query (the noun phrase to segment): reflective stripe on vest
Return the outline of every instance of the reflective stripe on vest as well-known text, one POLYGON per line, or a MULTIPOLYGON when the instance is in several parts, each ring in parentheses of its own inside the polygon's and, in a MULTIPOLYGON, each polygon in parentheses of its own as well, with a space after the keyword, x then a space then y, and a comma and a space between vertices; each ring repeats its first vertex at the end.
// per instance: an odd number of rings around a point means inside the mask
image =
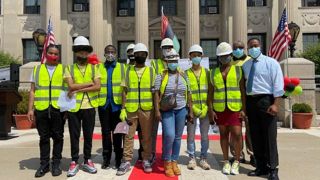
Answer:
POLYGON ((152 62, 152 66, 155 70, 155 72, 157 75, 162 73, 165 69, 165 67, 163 61, 160 59, 154 59, 152 62))
POLYGON ((145 68, 140 80, 139 79, 134 66, 129 66, 129 67, 126 72, 127 96, 126 94, 126 110, 129 112, 135 112, 140 108, 143 110, 152 110, 153 108, 153 103, 152 88, 154 84, 154 78, 155 72, 153 68, 151 67, 145 67, 145 68))
POLYGON ((242 106, 241 94, 240 87, 240 82, 242 75, 241 67, 232 65, 227 75, 226 82, 226 87, 221 73, 220 68, 216 68, 213 72, 213 83, 214 88, 213 103, 213 109, 218 112, 222 112, 225 110, 225 106, 227 103, 228 108, 232 111, 236 112, 241 110, 242 106))
POLYGON ((187 70, 187 74, 189 79, 191 92, 192 94, 192 105, 199 109, 207 108, 207 103, 208 85, 208 78, 207 80, 208 75, 208 71, 204 68, 202 66, 199 81, 191 68, 187 70))
MULTIPOLYGON (((95 73, 96 69, 95 65, 87 64, 84 75, 82 73, 79 68, 77 64, 72 65, 68 66, 70 74, 75 84, 91 83, 94 82, 95 73)), ((94 108, 98 107, 99 103, 99 91, 95 91, 93 92, 86 92, 86 93, 88 96, 91 106, 94 108)), ((76 108, 69 111, 73 112, 76 112, 80 109, 83 98, 85 94, 84 92, 77 92, 76 95, 76 108)))
MULTIPOLYGON (((121 63, 116 63, 116 65, 112 73, 112 90, 113 100, 115 104, 120 105, 122 104, 122 92, 121 83, 122 81, 125 77, 125 65, 121 63)), ((108 74, 107 70, 104 65, 105 64, 98 64, 97 66, 100 71, 101 77, 101 88, 99 94, 99 106, 104 106, 106 103, 107 96, 108 90, 107 91, 108 74)))
POLYGON ((52 77, 50 80, 50 76, 45 64, 42 64, 35 67, 33 76, 35 81, 35 88, 34 105, 36 110, 43 110, 47 109, 51 104, 54 108, 59 109, 58 103, 57 102, 61 92, 63 89, 63 77, 64 69, 63 65, 59 64, 56 67, 52 75, 52 77))

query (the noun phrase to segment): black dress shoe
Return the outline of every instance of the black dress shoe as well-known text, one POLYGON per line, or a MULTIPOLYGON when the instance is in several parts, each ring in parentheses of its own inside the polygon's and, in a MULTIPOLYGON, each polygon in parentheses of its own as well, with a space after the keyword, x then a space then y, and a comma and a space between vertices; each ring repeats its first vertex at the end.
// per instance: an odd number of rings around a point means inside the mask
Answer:
POLYGON ((62 174, 62 171, 60 167, 60 162, 58 161, 55 162, 54 163, 53 161, 51 170, 52 176, 58 176, 62 174))
POLYGON ((270 173, 268 179, 269 180, 279 180, 278 173, 278 169, 272 169, 271 171, 270 169, 270 173))
POLYGON ((259 176, 268 175, 269 173, 270 172, 266 169, 258 169, 258 168, 248 173, 248 176, 259 176))
POLYGON ((110 169, 110 161, 104 161, 101 167, 101 169, 110 169))
POLYGON ((39 169, 36 171, 35 176, 36 178, 44 176, 46 173, 50 171, 49 166, 49 164, 45 165, 41 165, 39 169))

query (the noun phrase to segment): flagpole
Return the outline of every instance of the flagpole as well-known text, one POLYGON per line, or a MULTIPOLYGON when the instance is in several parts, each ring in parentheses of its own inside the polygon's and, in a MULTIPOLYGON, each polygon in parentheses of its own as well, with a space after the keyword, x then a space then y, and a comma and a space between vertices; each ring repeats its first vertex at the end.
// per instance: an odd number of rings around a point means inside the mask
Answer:
MULTIPOLYGON (((292 100, 290 96, 288 98, 288 107, 289 105, 287 112, 288 110, 289 116, 290 130, 294 129, 293 128, 292 119, 292 100)), ((285 54, 286 58, 286 76, 289 77, 289 45, 288 43, 288 47, 285 54)), ((287 22, 287 24, 289 19, 288 13, 289 9, 288 11, 287 6, 286 0, 284 0, 284 6, 286 10, 287 22)))

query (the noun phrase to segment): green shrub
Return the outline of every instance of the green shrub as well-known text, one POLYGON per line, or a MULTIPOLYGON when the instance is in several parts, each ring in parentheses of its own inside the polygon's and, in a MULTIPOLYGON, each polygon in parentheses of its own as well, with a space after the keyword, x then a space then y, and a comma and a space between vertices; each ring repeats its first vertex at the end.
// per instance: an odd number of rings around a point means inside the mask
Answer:
POLYGON ((19 91, 20 96, 22 97, 22 101, 20 101, 17 105, 16 113, 19 114, 27 114, 28 112, 29 95, 29 91, 24 90, 20 90, 22 91, 19 91))
POLYGON ((314 62, 315 64, 315 72, 316 74, 320 74, 320 43, 318 43, 318 44, 307 47, 303 52, 304 53, 297 55, 300 57, 302 57, 309 60, 314 62))
POLYGON ((312 110, 311 106, 305 103, 295 103, 292 107, 292 112, 295 113, 311 113, 312 111, 312 110))
POLYGON ((19 58, 16 58, 11 55, 11 54, 1 51, 0 52, 0 67, 6 67, 10 65, 12 63, 17 64, 21 64, 21 61, 20 63, 19 58))

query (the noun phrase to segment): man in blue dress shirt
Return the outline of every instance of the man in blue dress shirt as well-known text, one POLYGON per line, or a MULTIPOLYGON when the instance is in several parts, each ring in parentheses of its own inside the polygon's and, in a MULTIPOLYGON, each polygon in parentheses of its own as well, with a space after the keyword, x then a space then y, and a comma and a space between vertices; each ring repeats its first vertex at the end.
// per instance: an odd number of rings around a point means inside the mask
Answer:
POLYGON ((242 68, 246 79, 246 87, 247 99, 246 106, 252 141, 253 149, 257 165, 256 169, 248 174, 250 176, 260 176, 269 174, 268 180, 278 180, 278 168, 277 170, 278 163, 277 136, 277 123, 276 116, 278 111, 279 101, 284 93, 283 88, 284 84, 282 71, 279 64, 276 60, 262 54, 260 48, 260 40, 256 38, 253 38, 248 41, 248 52, 251 57, 251 59, 244 63, 242 68))

